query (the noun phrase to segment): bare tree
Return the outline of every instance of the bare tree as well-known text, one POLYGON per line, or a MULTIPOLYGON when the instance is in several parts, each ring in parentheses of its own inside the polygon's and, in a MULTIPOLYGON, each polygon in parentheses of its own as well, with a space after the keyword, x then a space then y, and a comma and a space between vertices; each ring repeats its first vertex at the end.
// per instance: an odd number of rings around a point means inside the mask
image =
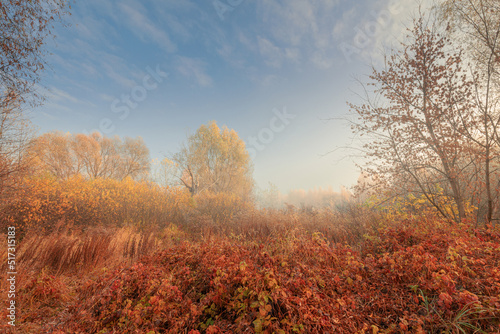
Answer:
POLYGON ((150 175, 150 181, 154 182, 158 184, 163 187, 168 187, 177 186, 178 182, 176 175, 178 167, 174 162, 166 158, 160 161, 156 159, 152 163, 150 168, 151 170, 150 175))
POLYGON ((8 106, 4 106, 0 115, 0 195, 5 199, 11 191, 15 190, 23 177, 29 169, 31 160, 27 150, 32 138, 31 136, 32 132, 29 121, 25 117, 19 105, 9 101, 8 106))
POLYGON ((47 133, 37 138, 32 146, 32 150, 38 161, 38 165, 59 179, 66 179, 80 172, 81 166, 72 148, 73 144, 72 139, 70 134, 64 134, 60 132, 50 132, 52 133, 47 133))
POLYGON ((120 162, 122 178, 130 177, 136 179, 147 176, 149 172, 150 168, 149 154, 149 150, 141 137, 134 139, 126 137, 123 142, 121 146, 120 152, 121 162, 120 162))

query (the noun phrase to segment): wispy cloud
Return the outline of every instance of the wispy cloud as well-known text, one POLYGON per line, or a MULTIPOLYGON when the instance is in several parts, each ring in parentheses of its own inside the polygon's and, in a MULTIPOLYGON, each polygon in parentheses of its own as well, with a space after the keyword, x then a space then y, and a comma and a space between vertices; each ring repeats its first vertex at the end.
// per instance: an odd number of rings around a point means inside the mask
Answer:
POLYGON ((205 87, 210 86, 214 83, 212 79, 205 71, 206 64, 202 61, 198 59, 191 58, 185 57, 178 57, 178 63, 177 70, 183 75, 196 81, 198 85, 205 87))
POLYGON ((298 48, 280 48, 267 39, 259 36, 257 40, 260 52, 260 53, 264 58, 267 64, 273 67, 281 67, 283 62, 286 60, 290 60, 297 63, 300 57, 300 52, 298 48))
POLYGON ((99 97, 104 101, 107 103, 110 103, 114 101, 116 97, 106 94, 102 93, 98 95, 100 96, 99 97))
POLYGON ((115 82, 121 86, 125 88, 130 88, 136 85, 135 81, 131 79, 127 76, 125 76, 118 72, 115 66, 114 66, 110 63, 102 63, 101 65, 105 72, 108 78, 112 79, 115 82))
POLYGON ((318 0, 314 1, 292 0, 281 0, 273 1, 257 0, 256 5, 257 15, 259 19, 258 26, 252 31, 238 31, 238 40, 241 44, 259 55, 268 66, 275 68, 280 68, 286 65, 310 65, 322 69, 332 67, 332 62, 326 60, 335 48, 332 32, 336 23, 332 15, 340 0, 318 0))
POLYGON ((264 57, 267 64, 274 67, 280 67, 282 62, 282 53, 280 49, 267 39, 260 37, 257 38, 258 44, 261 55, 264 57))
POLYGON ((335 61, 334 62, 335 57, 332 53, 330 54, 327 52, 322 50, 318 50, 310 55, 310 60, 312 64, 316 67, 320 69, 328 69, 332 67, 335 61))
POLYGON ((155 43, 167 52, 172 53, 176 51, 177 47, 166 32, 158 26, 154 25, 146 13, 146 11, 142 5, 134 1, 133 6, 125 3, 120 3, 118 6, 120 10, 126 17, 125 22, 128 22, 131 31, 137 36, 145 41, 150 41, 155 43))
POLYGON ((277 76, 275 75, 266 75, 265 77, 261 79, 261 85, 265 87, 270 86, 277 80, 277 76))
POLYGON ((69 102, 71 103, 83 105, 91 107, 95 107, 97 106, 93 103, 89 101, 77 98, 66 91, 57 88, 52 86, 47 90, 44 91, 46 97, 52 101, 56 103, 60 103, 69 102))
POLYGON ((115 27, 103 18, 98 18, 93 16, 87 15, 89 16, 82 16, 78 17, 77 22, 74 23, 73 27, 79 38, 84 40, 91 41, 96 44, 105 45, 109 47, 114 45, 113 40, 119 36, 119 34, 116 30, 115 27))
POLYGON ((80 39, 71 40, 63 40, 64 43, 58 49, 58 54, 52 55, 51 63, 56 64, 64 69, 63 73, 70 76, 76 75, 80 77, 79 85, 83 84, 88 80, 102 79, 106 76, 116 84, 126 88, 135 85, 134 81, 129 78, 137 71, 135 66, 123 58, 121 54, 105 48, 96 46, 93 42, 80 39))
POLYGON ((345 58, 355 57, 363 61, 375 64, 379 64, 383 62, 383 56, 387 49, 396 48, 403 39, 406 34, 406 28, 411 26, 412 20, 417 15, 419 3, 424 10, 431 7, 433 0, 422 0, 419 2, 413 0, 384 0, 375 2, 367 6, 355 6, 341 15, 336 23, 332 33, 336 45, 339 45, 341 50, 349 55, 345 58))
POLYGON ((50 98, 55 101, 69 101, 73 103, 84 103, 81 101, 77 98, 72 96, 68 93, 60 89, 58 89, 54 87, 50 87, 49 91, 48 91, 50 95, 50 98))
POLYGON ((57 117, 46 112, 42 111, 41 110, 40 114, 52 121, 56 121, 60 119, 60 118, 57 117))

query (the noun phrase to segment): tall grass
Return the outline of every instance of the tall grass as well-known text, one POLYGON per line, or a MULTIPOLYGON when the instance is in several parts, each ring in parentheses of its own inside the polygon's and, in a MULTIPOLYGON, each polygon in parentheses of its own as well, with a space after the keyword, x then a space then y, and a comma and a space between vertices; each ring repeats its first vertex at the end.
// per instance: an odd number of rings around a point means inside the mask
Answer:
MULTIPOLYGON (((61 222, 50 234, 28 233, 17 249, 17 263, 19 270, 39 271, 45 268, 55 275, 66 274, 79 274, 91 271, 95 268, 111 267, 124 263, 133 263, 141 257, 166 248, 177 242, 188 240, 192 242, 205 241, 215 237, 228 237, 247 243, 264 243, 269 240, 283 238, 298 230, 309 235, 319 231, 330 243, 348 244, 353 247, 362 247, 365 235, 376 230, 382 222, 382 218, 372 211, 351 205, 342 211, 322 210, 314 213, 302 211, 292 212, 285 212, 278 210, 247 210, 225 221, 215 222, 208 216, 201 214, 191 218, 191 222, 183 227, 171 224, 165 228, 155 228, 141 229, 130 227, 92 227, 85 229, 71 227, 61 222)), ((7 249, 2 248, 0 252, 2 260, 0 268, 6 270, 7 249)))
MULTIPOLYGON (((37 272, 43 269, 47 270, 54 275, 82 274, 91 271, 96 268, 111 267, 124 263, 133 263, 145 255, 149 255, 172 244, 173 242, 181 240, 182 232, 173 226, 160 230, 139 231, 131 227, 123 228, 111 228, 97 227, 85 230, 58 229, 47 235, 34 234, 28 234, 17 249, 16 258, 18 271, 32 271, 37 272)), ((2 248, 2 260, 1 269, 5 271, 7 254, 4 248, 2 248)))

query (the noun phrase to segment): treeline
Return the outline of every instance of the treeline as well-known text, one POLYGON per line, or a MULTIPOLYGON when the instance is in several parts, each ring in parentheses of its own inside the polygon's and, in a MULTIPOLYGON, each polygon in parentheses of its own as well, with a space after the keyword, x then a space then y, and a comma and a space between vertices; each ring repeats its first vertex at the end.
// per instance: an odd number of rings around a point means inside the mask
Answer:
POLYGON ((0 226, 15 226, 24 231, 50 232, 59 225, 83 228, 99 225, 108 226, 163 227, 173 223, 189 230, 199 230, 203 225, 210 226, 214 224, 221 228, 235 217, 253 208, 253 183, 250 159, 243 143, 235 131, 218 127, 214 121, 200 127, 196 133, 190 136, 180 152, 158 164, 151 164, 149 151, 141 137, 133 138, 106 137, 98 133, 86 134, 76 134, 52 132, 28 140, 19 152, 18 165, 25 167, 17 170, 15 183, 12 175, 7 175, 1 180, 15 184, 12 188, 1 192, 0 213, 0 226))
POLYGON ((129 177, 135 180, 145 179, 148 175, 150 168, 150 153, 142 138, 132 138, 126 137, 122 140, 117 136, 110 138, 104 136, 96 132, 88 135, 84 134, 75 134, 56 132, 50 132, 42 135, 34 140, 29 149, 32 156, 33 168, 51 175, 58 179, 67 179, 75 175, 81 175, 90 179, 102 178, 123 179, 129 177))
POLYGON ((123 180, 127 178, 151 181, 167 187, 183 187, 192 195, 206 192, 235 194, 250 199, 254 183, 252 176, 253 167, 244 143, 235 131, 225 127, 219 128, 215 122, 211 122, 206 125, 202 125, 195 133, 189 136, 179 152, 165 158, 160 162, 152 162, 148 148, 141 137, 133 138, 108 137, 96 132, 89 134, 73 134, 56 131, 43 134, 37 137, 27 130, 22 134, 13 135, 11 142, 19 143, 8 157, 6 153, 0 159, 0 166, 12 164, 17 166, 16 172, 0 174, 0 181, 6 182, 16 174, 18 184, 25 176, 48 176, 58 180, 66 180, 76 175, 80 175, 87 179, 108 179, 123 180))

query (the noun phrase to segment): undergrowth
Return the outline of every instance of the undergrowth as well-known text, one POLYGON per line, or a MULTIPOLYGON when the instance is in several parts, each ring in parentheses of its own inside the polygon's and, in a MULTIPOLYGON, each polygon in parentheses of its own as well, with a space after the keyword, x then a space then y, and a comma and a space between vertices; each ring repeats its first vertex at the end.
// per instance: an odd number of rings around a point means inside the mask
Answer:
MULTIPOLYGON (((27 234, 18 251, 18 311, 15 331, 2 323, 4 331, 21 333, 243 333, 500 333, 500 231, 498 227, 477 228, 469 224, 453 225, 431 217, 389 218, 362 207, 352 208, 353 212, 322 211, 315 213, 250 210, 230 220, 207 224, 202 219, 183 226, 172 224, 159 228, 142 229, 107 227, 84 229, 57 228, 48 235, 27 234)), ((2 308, 1 317, 6 318, 6 308, 2 308)), ((3 291, 7 282, 0 282, 3 291)))

